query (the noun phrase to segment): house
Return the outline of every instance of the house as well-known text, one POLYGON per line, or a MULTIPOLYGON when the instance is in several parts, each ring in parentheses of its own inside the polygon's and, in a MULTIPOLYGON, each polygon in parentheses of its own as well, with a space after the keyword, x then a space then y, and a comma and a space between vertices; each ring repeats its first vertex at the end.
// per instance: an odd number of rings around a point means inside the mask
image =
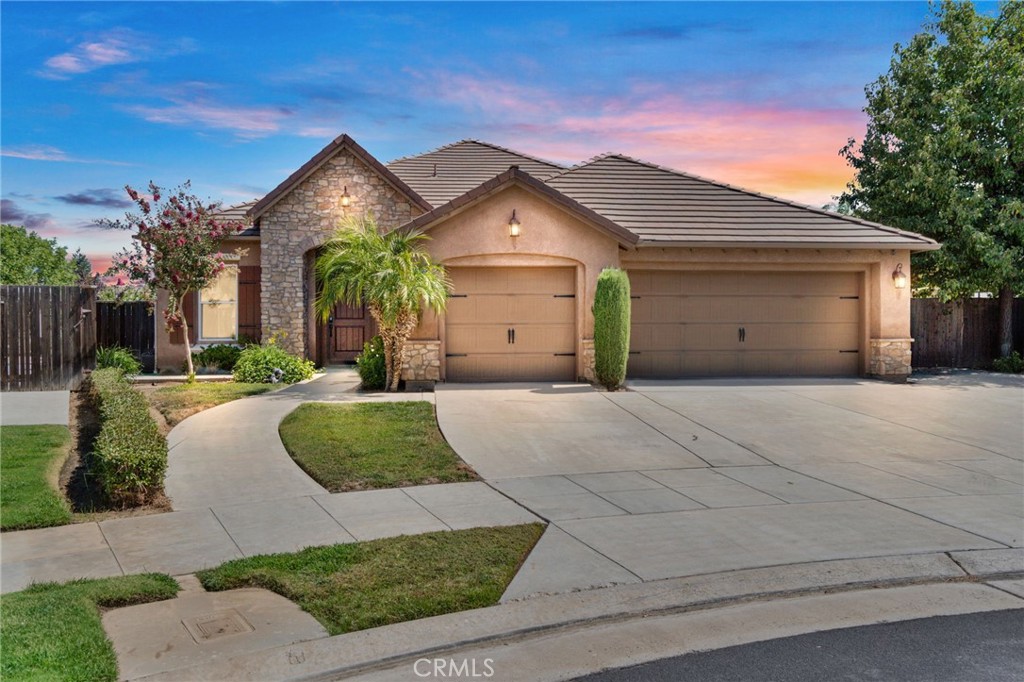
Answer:
MULTIPOLYGON (((324 364, 351 361, 374 330, 364 309, 338 305, 329 323, 320 323, 312 312, 316 286, 311 266, 318 250, 345 216, 372 212, 384 228, 413 227, 429 233, 428 250, 448 268, 455 290, 444 315, 427 314, 412 338, 404 377, 417 380, 478 381, 573 380, 593 377, 593 319, 591 308, 598 274, 605 267, 622 267, 630 275, 633 303, 629 376, 640 378, 708 376, 874 376, 901 380, 910 373, 910 252, 938 249, 938 243, 916 234, 767 196, 618 154, 604 154, 569 168, 489 143, 468 139, 419 155, 382 164, 346 134, 338 137, 259 201, 226 210, 227 215, 250 217, 253 225, 224 248, 243 250, 217 283, 188 302, 187 311, 198 344, 276 334, 285 347, 324 364)), ((184 351, 179 333, 158 340, 158 363, 165 368, 180 368, 184 351)))

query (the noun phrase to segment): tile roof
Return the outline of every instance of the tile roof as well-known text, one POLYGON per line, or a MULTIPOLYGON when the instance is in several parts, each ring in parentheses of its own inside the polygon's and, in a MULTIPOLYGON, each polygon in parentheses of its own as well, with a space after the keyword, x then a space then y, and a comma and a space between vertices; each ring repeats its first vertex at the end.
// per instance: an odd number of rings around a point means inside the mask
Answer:
POLYGON ((617 154, 605 154, 548 178, 547 184, 639 236, 641 245, 683 245, 725 247, 730 246, 868 248, 909 248, 923 251, 938 248, 937 243, 920 235, 753 192, 617 154))
POLYGON ((471 139, 465 139, 416 156, 401 157, 385 165, 434 207, 439 206, 475 188, 516 165, 534 177, 542 180, 564 170, 564 166, 495 145, 471 139))
MULTIPOLYGON (((247 211, 258 202, 258 198, 250 201, 222 208, 214 214, 219 220, 230 221, 249 222, 247 211)), ((238 233, 238 236, 259 236, 260 232, 258 227, 250 223, 244 230, 238 233)))

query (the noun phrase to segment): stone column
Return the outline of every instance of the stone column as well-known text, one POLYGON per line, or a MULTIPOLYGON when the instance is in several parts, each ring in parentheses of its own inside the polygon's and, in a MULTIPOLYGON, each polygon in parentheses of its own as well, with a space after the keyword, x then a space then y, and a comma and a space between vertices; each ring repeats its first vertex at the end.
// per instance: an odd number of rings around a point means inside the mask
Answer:
POLYGON ((870 340, 869 375, 891 381, 904 382, 912 371, 911 358, 913 338, 874 338, 870 340))

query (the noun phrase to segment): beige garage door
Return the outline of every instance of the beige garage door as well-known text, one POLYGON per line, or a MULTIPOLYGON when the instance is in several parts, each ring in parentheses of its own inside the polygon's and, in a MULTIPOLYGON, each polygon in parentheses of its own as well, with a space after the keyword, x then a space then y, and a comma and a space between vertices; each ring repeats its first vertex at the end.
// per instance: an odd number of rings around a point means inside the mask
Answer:
POLYGON ((690 272, 630 271, 632 303, 631 352, 628 370, 630 377, 665 378, 696 376, 836 376, 857 375, 860 365, 861 314, 859 273, 690 272))
POLYGON ((452 268, 449 272, 455 288, 446 312, 447 381, 546 381, 575 379, 575 304, 575 268, 490 268, 452 268))

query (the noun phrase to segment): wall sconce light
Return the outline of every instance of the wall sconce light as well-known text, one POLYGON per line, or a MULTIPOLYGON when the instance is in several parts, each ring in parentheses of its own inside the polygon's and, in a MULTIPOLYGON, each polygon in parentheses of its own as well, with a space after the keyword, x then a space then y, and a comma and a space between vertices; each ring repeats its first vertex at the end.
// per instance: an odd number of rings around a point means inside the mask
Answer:
POLYGON ((892 275, 894 287, 898 289, 902 289, 906 288, 908 279, 906 274, 903 271, 902 263, 899 263, 893 272, 892 275))
POLYGON ((513 238, 520 236, 521 224, 517 218, 515 209, 514 208, 512 216, 508 224, 509 232, 509 236, 513 238))
POLYGON ((343 188, 343 192, 340 198, 341 200, 341 204, 344 208, 350 206, 351 202, 351 196, 347 190, 347 185, 343 188))

